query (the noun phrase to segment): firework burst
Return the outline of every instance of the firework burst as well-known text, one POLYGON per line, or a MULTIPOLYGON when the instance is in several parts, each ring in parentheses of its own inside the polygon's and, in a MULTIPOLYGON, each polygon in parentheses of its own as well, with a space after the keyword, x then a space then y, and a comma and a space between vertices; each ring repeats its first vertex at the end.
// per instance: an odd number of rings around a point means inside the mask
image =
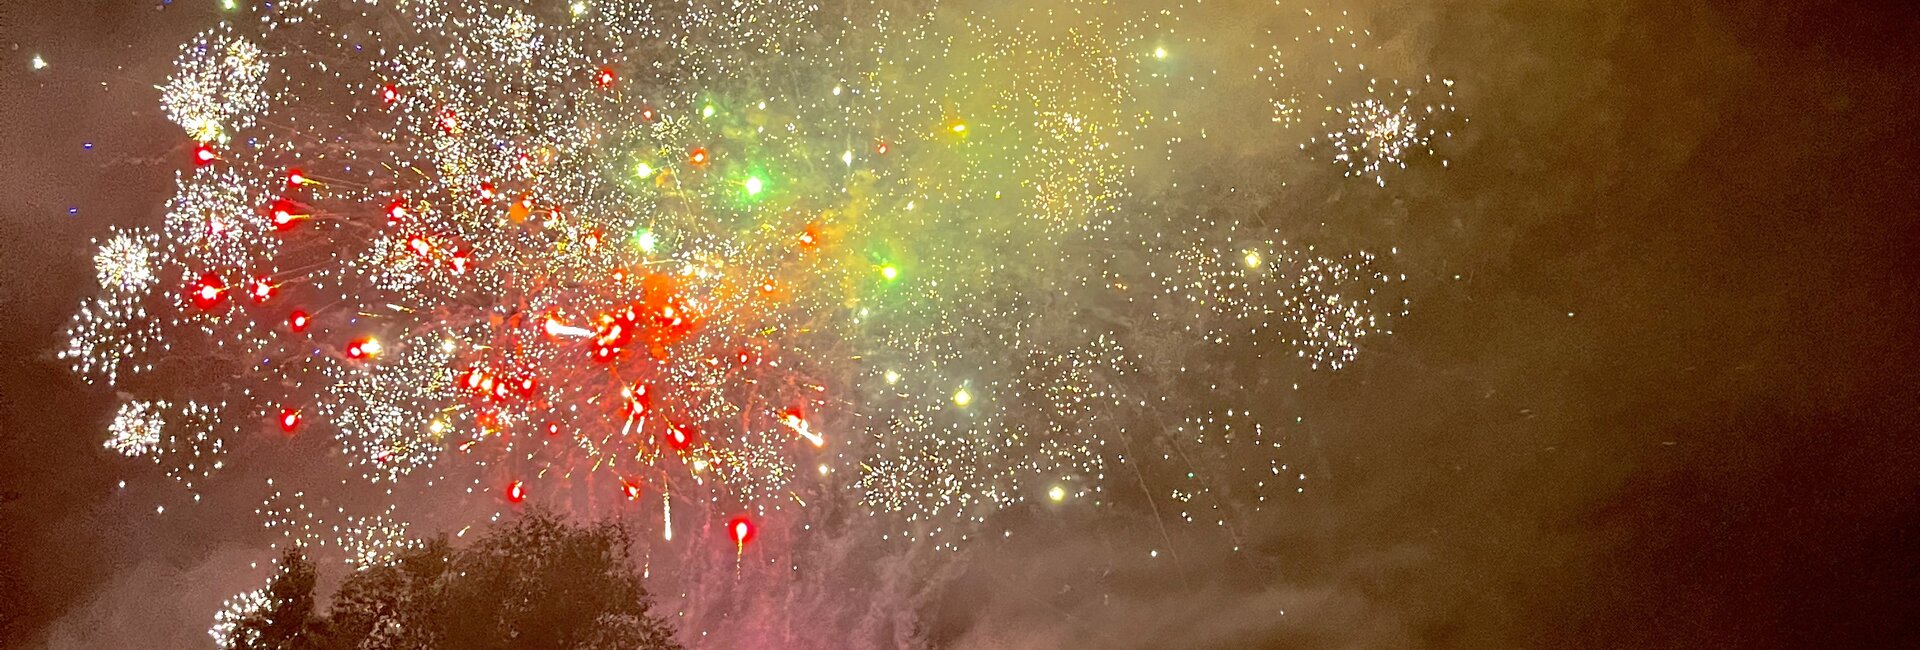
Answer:
MULTIPOLYGON (((802 520, 821 502, 859 509, 884 522, 889 536, 958 546, 1002 510, 1024 504, 1113 505, 1116 473, 1181 503, 1213 498, 1251 469, 1279 475, 1280 435, 1248 413, 1170 400, 1176 386, 1225 384, 1221 351, 1310 371, 1342 369, 1410 310, 1391 256, 1291 243, 1264 221, 1174 210, 1164 188, 1184 187, 1178 152, 1208 131, 1180 117, 1197 77, 1182 73, 1174 13, 1083 14, 1042 24, 927 4, 897 9, 783 2, 554 3, 297 0, 269 4, 186 45, 161 104, 183 133, 180 172, 160 230, 116 232, 94 258, 103 295, 82 305, 62 354, 80 375, 133 394, 110 429, 112 450, 166 459, 199 479, 221 466, 228 439, 326 436, 326 459, 391 498, 442 490, 477 504, 475 520, 532 500, 588 511, 660 506, 659 533, 745 516, 759 539, 780 539, 768 519, 802 520)), ((1275 138, 1296 137, 1325 176, 1376 191, 1445 138, 1451 84, 1376 81, 1362 64, 1287 68, 1294 43, 1262 43, 1273 59, 1246 74, 1274 87, 1274 124, 1262 119, 1268 97, 1243 108, 1275 138)), ((406 507, 311 518, 276 493, 260 513, 292 538, 366 564, 405 545, 406 507)), ((1235 488, 1253 493, 1295 485, 1271 478, 1235 488)), ((1342 26, 1341 44, 1366 35, 1342 26)))

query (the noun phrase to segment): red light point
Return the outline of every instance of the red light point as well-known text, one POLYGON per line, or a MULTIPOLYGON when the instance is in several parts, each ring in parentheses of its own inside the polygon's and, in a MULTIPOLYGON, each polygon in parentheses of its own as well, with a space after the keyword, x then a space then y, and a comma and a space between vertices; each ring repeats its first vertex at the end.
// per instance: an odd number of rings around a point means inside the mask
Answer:
POLYGON ((275 290, 275 286, 265 278, 254 279, 251 287, 250 294, 256 302, 262 303, 271 298, 275 290))
POLYGON ((517 504, 523 502, 526 495, 522 481, 516 480, 509 483, 506 490, 507 499, 511 502, 517 504))
POLYGON ((669 445, 677 450, 684 450, 688 448, 692 441, 692 434, 687 426, 669 423, 668 429, 669 445))
POLYGON ((298 409, 286 408, 281 411, 279 418, 280 425, 284 432, 291 433, 295 431, 301 422, 301 417, 298 409))
POLYGON ((210 164, 218 158, 211 145, 200 143, 194 148, 193 157, 196 165, 203 166, 210 164))
POLYGON ((744 545, 751 540, 755 532, 754 526, 745 516, 732 519, 728 525, 728 529, 737 546, 743 549, 744 545))
POLYGON ((291 188, 306 184, 308 180, 300 170, 296 168, 289 170, 288 177, 288 184, 291 188))
POLYGON ((355 359, 362 359, 379 353, 381 348, 377 340, 369 337, 355 340, 349 343, 346 350, 349 357, 355 359))
POLYGON ((598 73, 596 77, 596 83, 599 87, 606 88, 611 86, 616 82, 616 77, 613 71, 608 68, 602 68, 598 73))
POLYGON ((403 200, 396 200, 387 207, 388 225, 392 226, 396 225, 408 215, 408 211, 403 200))
POLYGON ((709 156, 707 150, 703 148, 694 148, 689 155, 689 161, 694 165, 698 166, 705 165, 709 160, 709 156))
POLYGON ((308 216, 297 212, 297 206, 291 201, 283 199, 274 202, 270 210, 272 222, 277 229, 282 231, 291 230, 298 220, 306 218, 308 216))
POLYGON ((295 310, 290 315, 288 321, 292 330, 296 332, 304 331, 309 323, 309 316, 303 311, 295 310))
POLYGON ((383 101, 386 105, 390 106, 397 102, 400 96, 399 91, 396 86, 389 84, 383 87, 381 94, 383 101))
POLYGON ((628 406, 635 413, 642 416, 646 415, 651 404, 650 396, 646 384, 637 384, 633 389, 627 392, 628 406))
POLYGON ((190 296, 195 305, 204 310, 209 310, 218 305, 224 300, 226 289, 223 281, 217 276, 209 274, 201 278, 190 290, 190 296))

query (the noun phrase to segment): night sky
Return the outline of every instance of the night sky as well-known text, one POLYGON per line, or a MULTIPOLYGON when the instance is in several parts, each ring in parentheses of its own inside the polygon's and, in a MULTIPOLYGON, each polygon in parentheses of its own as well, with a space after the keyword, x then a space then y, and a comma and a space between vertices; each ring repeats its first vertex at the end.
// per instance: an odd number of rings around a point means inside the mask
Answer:
MULTIPOLYGON (((780 622, 805 647, 888 646, 901 619, 938 645, 953 647, 1889 647, 1918 645, 1920 444, 1914 443, 1917 289, 1906 267, 1915 250, 1914 87, 1920 17, 1898 3, 1819 2, 1766 10, 1727 3, 1363 2, 1334 5, 1374 28, 1394 58, 1453 78, 1465 126, 1441 143, 1450 166, 1376 187, 1365 179, 1308 196, 1271 185, 1260 140, 1223 143, 1178 200, 1204 206, 1229 185, 1273 215, 1325 214, 1331 239, 1392 230, 1418 291, 1410 313, 1335 373, 1240 367, 1230 376, 1310 425, 1292 432, 1290 458, 1313 478, 1302 495, 1246 519, 1241 551, 1203 541, 1181 542, 1177 562, 1146 560, 1161 534, 1124 501, 1112 512, 1058 516, 1010 508, 994 524, 1015 533, 918 574, 902 546, 853 542, 821 570, 756 588, 779 592, 816 579, 848 609, 887 612, 895 627, 780 622), (1309 391, 1282 390, 1305 376, 1309 391)), ((81 383, 55 355, 74 304, 94 290, 91 241, 113 225, 159 222, 188 145, 158 109, 158 91, 181 44, 219 18, 213 1, 25 2, 0 5, 0 243, 6 263, 0 353, 0 647, 208 647, 207 626, 222 599, 260 584, 269 536, 248 518, 260 496, 209 490, 207 503, 153 511, 165 479, 100 445, 117 399, 112 389, 81 383)), ((1196 13, 1223 40, 1259 3, 1225 2, 1196 13)), ((761 605, 681 623, 683 630, 752 626, 761 605)), ((226 478, 251 488, 264 473, 226 478)))

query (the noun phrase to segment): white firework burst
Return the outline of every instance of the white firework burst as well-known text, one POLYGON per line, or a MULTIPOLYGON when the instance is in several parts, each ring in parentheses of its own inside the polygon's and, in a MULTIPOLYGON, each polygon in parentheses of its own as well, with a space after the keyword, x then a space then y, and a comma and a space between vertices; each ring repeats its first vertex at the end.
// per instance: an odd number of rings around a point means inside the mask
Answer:
POLYGON ((162 106, 170 120, 181 126, 194 140, 202 142, 225 140, 228 134, 251 126, 255 117, 267 106, 268 96, 264 83, 270 65, 261 49, 245 40, 222 33, 208 32, 184 46, 176 62, 177 71, 162 89, 162 106))
POLYGON ((189 401, 177 407, 165 401, 132 400, 122 404, 109 428, 105 447, 131 457, 146 457, 164 468, 167 475, 193 491, 197 480, 209 477, 224 466, 225 442, 216 432, 222 424, 218 415, 221 407, 189 401))
POLYGON ((151 367, 139 364, 150 343, 160 337, 160 327, 138 300, 124 296, 113 298, 101 298, 85 301, 69 323, 67 348, 58 352, 58 357, 70 362, 72 371, 90 382, 104 380, 108 386, 117 385, 123 373, 138 373, 151 367))
POLYGON ((452 426, 445 419, 425 417, 432 410, 425 405, 440 403, 453 394, 453 372, 447 369, 452 349, 435 336, 404 340, 395 346, 395 358, 364 374, 333 385, 319 407, 328 420, 337 424, 337 436, 350 463, 362 467, 363 475, 370 480, 393 480, 436 462, 452 426))
POLYGON ((257 633, 243 637, 244 631, 239 628, 239 623, 248 617, 266 609, 269 603, 266 590, 262 588, 240 593, 226 600, 214 616, 214 625, 207 631, 218 647, 224 650, 239 647, 251 646, 256 639, 257 633))
POLYGON ((350 517, 339 538, 340 549, 346 554, 346 562, 358 570, 389 564, 405 551, 420 546, 420 542, 409 536, 407 523, 382 515, 375 515, 366 517, 350 517))
POLYGON ((142 456, 155 452, 159 447, 166 421, 161 413, 165 403, 139 401, 123 403, 109 427, 105 447, 128 456, 142 456))
POLYGON ((156 279, 154 264, 155 248, 159 238, 149 233, 122 231, 117 233, 99 248, 93 259, 98 279, 103 289, 129 294, 137 293, 150 286, 156 279))
POLYGON ((1333 159, 1346 167, 1348 176, 1373 176, 1377 184, 1384 186, 1383 171, 1390 168, 1406 168, 1405 156, 1410 153, 1424 150, 1429 141, 1429 136, 1413 112, 1405 105, 1393 106, 1374 97, 1355 102, 1341 112, 1345 117, 1344 129, 1328 134, 1328 138, 1337 151, 1333 159))
POLYGON ((277 249, 277 240, 271 236, 270 227, 265 219, 257 215, 260 203, 251 185, 232 171, 205 168, 181 176, 165 222, 168 238, 184 250, 172 251, 168 257, 217 268, 245 269, 254 260, 271 258, 277 249))

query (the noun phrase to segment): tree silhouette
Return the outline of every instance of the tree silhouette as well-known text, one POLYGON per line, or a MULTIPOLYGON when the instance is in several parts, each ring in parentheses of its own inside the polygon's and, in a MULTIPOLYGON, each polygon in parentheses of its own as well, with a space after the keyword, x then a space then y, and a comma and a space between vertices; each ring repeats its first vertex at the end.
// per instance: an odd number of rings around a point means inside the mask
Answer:
POLYGON ((314 591, 317 575, 314 567, 298 546, 285 549, 279 564, 280 570, 267 586, 265 606, 238 621, 231 636, 235 650, 262 650, 266 649, 313 650, 324 648, 323 629, 324 623, 314 615, 315 604, 314 591))
POLYGON ((238 622, 233 638, 235 648, 287 650, 369 648, 416 649, 443 648, 484 649, 678 649, 669 624, 651 613, 651 602, 632 561, 628 531, 613 522, 574 526, 548 513, 533 513, 508 521, 465 548, 456 549, 443 537, 399 555, 391 562, 353 573, 341 583, 324 618, 314 615, 314 569, 295 548, 289 550, 267 591, 268 604, 238 622))

